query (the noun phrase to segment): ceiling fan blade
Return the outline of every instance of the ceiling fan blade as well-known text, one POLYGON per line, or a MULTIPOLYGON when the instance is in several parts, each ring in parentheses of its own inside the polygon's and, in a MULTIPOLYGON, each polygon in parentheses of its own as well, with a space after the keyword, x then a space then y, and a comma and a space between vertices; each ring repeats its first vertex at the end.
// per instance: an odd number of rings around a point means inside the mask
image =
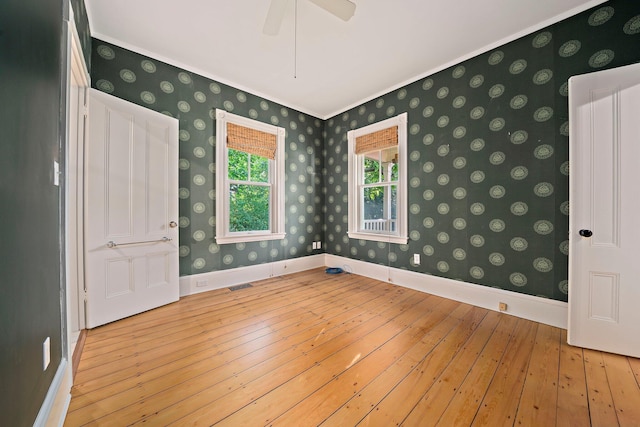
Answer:
POLYGON ((288 0, 271 0, 270 8, 267 14, 263 28, 263 33, 267 35, 277 35, 279 32, 285 12, 285 10, 288 0))
POLYGON ((348 0, 308 0, 321 8, 343 20, 347 21, 355 14, 356 4, 348 0))

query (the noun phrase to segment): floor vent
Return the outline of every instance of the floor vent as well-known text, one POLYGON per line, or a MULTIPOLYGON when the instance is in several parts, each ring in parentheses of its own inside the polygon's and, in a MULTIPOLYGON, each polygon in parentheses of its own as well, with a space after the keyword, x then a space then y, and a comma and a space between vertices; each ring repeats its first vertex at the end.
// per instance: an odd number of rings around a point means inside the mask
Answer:
POLYGON ((249 283, 245 283, 247 284, 243 284, 234 286, 227 288, 231 291, 235 291, 246 288, 252 287, 253 286, 249 283))

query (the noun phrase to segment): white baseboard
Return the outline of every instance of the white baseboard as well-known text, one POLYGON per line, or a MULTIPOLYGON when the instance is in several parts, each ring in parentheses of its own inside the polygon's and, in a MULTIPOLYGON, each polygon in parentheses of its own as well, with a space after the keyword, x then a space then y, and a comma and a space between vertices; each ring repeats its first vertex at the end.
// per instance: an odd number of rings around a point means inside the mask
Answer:
POLYGON ((565 329, 567 328, 568 308, 567 303, 480 285, 385 266, 328 254, 310 256, 270 263, 180 277, 180 295, 184 296, 245 283, 326 266, 342 268, 346 271, 363 276, 385 281, 401 286, 484 308, 497 311, 500 301, 507 304, 507 314, 565 329))
POLYGON ((564 329, 567 329, 568 311, 567 303, 540 297, 533 296, 475 284, 385 266, 338 256, 326 254, 326 266, 340 267, 349 272, 367 277, 390 282, 405 287, 491 310, 498 311, 498 306, 500 302, 506 303, 508 308, 506 313, 519 317, 564 329))
POLYGON ((34 427, 62 427, 67 413, 71 398, 72 376, 71 365, 66 359, 62 359, 42 405, 34 423, 34 427))
POLYGON ((297 258, 250 266, 236 268, 180 277, 180 297, 184 296, 227 287, 245 283, 298 272, 325 266, 325 254, 318 254, 297 258))

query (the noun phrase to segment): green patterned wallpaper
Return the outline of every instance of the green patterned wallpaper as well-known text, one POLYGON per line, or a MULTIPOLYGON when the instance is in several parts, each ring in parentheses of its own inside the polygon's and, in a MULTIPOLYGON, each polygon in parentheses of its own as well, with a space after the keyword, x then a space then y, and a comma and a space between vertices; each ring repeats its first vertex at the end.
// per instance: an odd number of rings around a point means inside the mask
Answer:
POLYGON ((568 115, 567 80, 571 76, 640 61, 640 2, 620 1, 607 3, 461 63, 345 112, 326 121, 326 152, 327 211, 325 216, 327 251, 342 256, 563 301, 567 301, 568 237, 568 115), (354 240, 347 237, 347 131, 375 122, 408 110, 409 244, 401 245, 354 240), (421 265, 411 265, 412 253, 422 254, 421 265))
POLYGON ((322 121, 272 102, 156 60, 95 39, 93 46, 92 85, 100 90, 179 119, 179 179, 180 275, 188 275, 303 256, 321 252, 312 248, 312 242, 323 240, 322 227, 322 207, 324 203, 321 180, 322 160, 322 121), (281 240, 219 245, 215 241, 215 124, 215 108, 221 108, 239 115, 286 128, 286 239, 281 240))
POLYGON ((101 90, 180 119, 180 243, 181 275, 187 275, 312 254, 311 241, 323 240, 328 253, 395 267, 559 300, 567 301, 568 219, 568 121, 567 78, 574 75, 640 61, 640 5, 620 0, 609 2, 387 94, 323 122, 266 100, 99 40, 93 40, 92 84, 101 90), (217 246, 215 242, 214 127, 212 112, 216 107, 287 128, 287 240, 217 246), (354 240, 347 238, 347 131, 406 111, 409 115, 409 244, 400 245, 354 240), (423 255, 419 267, 410 263, 413 252, 423 255))

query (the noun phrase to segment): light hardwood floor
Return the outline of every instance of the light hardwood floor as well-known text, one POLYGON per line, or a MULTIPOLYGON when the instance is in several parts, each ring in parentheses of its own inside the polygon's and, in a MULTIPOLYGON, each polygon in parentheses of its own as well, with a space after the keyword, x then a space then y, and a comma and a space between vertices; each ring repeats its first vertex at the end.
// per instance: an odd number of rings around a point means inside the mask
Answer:
POLYGON ((175 303, 92 330, 87 337, 75 382, 65 426, 97 425, 112 426, 136 425, 299 426, 432 426, 640 426, 640 360, 567 346, 566 331, 355 275, 328 275, 319 269, 253 283, 253 287, 232 291, 224 289, 186 297, 175 303))

